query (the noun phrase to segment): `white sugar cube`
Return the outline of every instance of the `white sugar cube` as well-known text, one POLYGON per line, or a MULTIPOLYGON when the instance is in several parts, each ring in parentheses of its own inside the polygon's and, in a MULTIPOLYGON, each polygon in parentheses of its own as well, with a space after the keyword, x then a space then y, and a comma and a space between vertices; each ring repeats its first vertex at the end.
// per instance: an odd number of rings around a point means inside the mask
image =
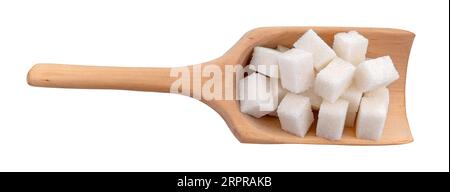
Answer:
POLYGON ((273 95, 273 96, 277 101, 277 103, 282 102, 280 101, 284 98, 288 91, 282 87, 281 82, 279 79, 275 79, 274 78, 270 79, 270 85, 271 91, 273 95))
POLYGON ((356 86, 350 86, 341 96, 340 98, 348 101, 349 103, 349 107, 348 111, 355 112, 357 112, 359 107, 360 102, 363 92, 355 87, 356 86))
POLYGON ((250 69, 254 70, 265 75, 273 78, 277 78, 279 77, 278 66, 278 56, 282 53, 278 51, 273 49, 262 47, 255 47, 253 51, 252 60, 251 58, 250 65, 250 69))
POLYGON ((383 88, 374 92, 367 94, 362 98, 356 122, 356 134, 357 138, 364 139, 373 140, 377 141, 381 138, 387 116, 388 111, 389 99, 389 92, 387 88, 383 88))
POLYGON ((279 106, 277 111, 280 121, 282 129, 288 132, 296 135, 302 137, 304 137, 308 131, 314 119, 309 99, 307 97, 290 93, 288 93, 281 102, 279 106))
POLYGON ((384 87, 388 85, 399 78, 399 75, 390 57, 389 56, 380 57, 375 59, 368 60, 361 63, 357 68, 355 72, 354 79, 355 84, 358 88, 364 92, 371 91, 381 87, 384 87))
POLYGON ((349 102, 342 99, 340 99, 333 103, 331 103, 326 101, 322 102, 319 112, 318 117, 318 121, 316 131, 316 136, 324 138, 331 140, 340 140, 342 136, 349 102))
POLYGON ((385 87, 380 87, 382 88, 375 89, 375 90, 364 93, 364 96, 367 97, 374 97, 380 99, 387 105, 389 104, 389 90, 385 87))
POLYGON ((316 71, 319 71, 327 65, 336 55, 334 51, 311 29, 304 34, 294 43, 294 47, 300 49, 307 51, 313 54, 314 60, 314 67, 316 71))
POLYGON ((357 116, 357 112, 355 112, 347 111, 347 113, 345 121, 345 127, 353 128, 355 124, 355 121, 357 116))
POLYGON ((313 87, 302 93, 300 94, 307 97, 310 99, 311 106, 313 110, 319 110, 322 102, 322 98, 319 96, 314 92, 314 88, 313 87))
POLYGON ((344 93, 347 88, 351 85, 354 71, 355 71, 355 67, 350 63, 343 60, 337 57, 332 60, 330 64, 318 73, 315 81, 314 88, 315 93, 320 96, 325 100, 329 102, 334 102, 344 93))
MULTIPOLYGON (((270 89, 274 99, 274 102, 278 105, 282 100, 287 93, 288 91, 282 87, 279 79, 275 79, 274 78, 270 79, 270 85, 271 85, 270 89)), ((270 113, 267 115, 274 116, 278 116, 276 110, 275 110, 270 113)))
POLYGON ((277 50, 281 52, 285 52, 289 50, 289 48, 281 45, 278 45, 277 48, 277 50))
POLYGON ((274 100, 273 95, 270 90, 270 83, 268 78, 258 73, 252 73, 252 74, 244 78, 239 81, 239 90, 240 108, 241 112, 251 115, 255 117, 259 118, 275 110, 277 106, 274 100))
POLYGON ((356 118, 356 114, 359 108, 360 103, 362 96, 363 92, 358 89, 354 86, 350 86, 341 96, 340 98, 348 101, 349 103, 349 107, 347 113, 345 126, 348 127, 354 127, 354 123, 356 118))
POLYGON ((365 60, 368 44, 368 39, 358 33, 359 32, 353 31, 351 31, 347 33, 343 32, 341 33, 337 33, 334 37, 334 39, 333 48, 338 57, 339 57, 355 65, 356 66, 358 65, 365 60))
POLYGON ((299 93, 305 91, 311 87, 313 83, 314 79, 313 58, 312 54, 308 52, 298 49, 290 49, 280 55, 278 59, 280 74, 281 83, 283 87, 291 92, 295 93, 299 93))
POLYGON ((382 87, 369 92, 364 93, 364 97, 369 97, 380 100, 380 102, 384 103, 384 107, 388 110, 390 97, 388 88, 384 87, 382 87))

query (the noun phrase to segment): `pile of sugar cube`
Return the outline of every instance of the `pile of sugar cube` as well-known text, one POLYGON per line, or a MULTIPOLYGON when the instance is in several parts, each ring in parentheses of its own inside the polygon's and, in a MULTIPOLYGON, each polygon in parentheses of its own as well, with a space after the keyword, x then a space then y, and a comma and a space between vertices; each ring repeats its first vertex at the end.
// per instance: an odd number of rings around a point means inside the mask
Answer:
POLYGON ((316 129, 316 136, 331 140, 340 140, 345 127, 356 127, 356 138, 371 140, 377 140, 381 138, 388 112, 389 98, 389 91, 386 87, 400 77, 390 57, 384 56, 373 59, 366 58, 369 40, 356 31, 343 32, 335 34, 332 48, 328 45, 312 30, 307 30, 293 45, 293 49, 279 45, 276 49, 261 47, 254 47, 252 58, 246 70, 247 74, 243 79, 239 80, 238 88, 241 112, 245 113, 257 118, 267 115, 279 117, 282 129, 292 134, 302 137, 306 135, 314 120, 313 110, 319 111, 316 129))

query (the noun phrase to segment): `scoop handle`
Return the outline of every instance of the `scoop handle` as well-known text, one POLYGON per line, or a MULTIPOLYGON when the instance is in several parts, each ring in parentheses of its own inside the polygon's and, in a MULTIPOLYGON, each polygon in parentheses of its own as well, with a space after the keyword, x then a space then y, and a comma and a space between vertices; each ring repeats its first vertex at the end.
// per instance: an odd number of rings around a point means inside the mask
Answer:
POLYGON ((28 84, 32 86, 44 87, 67 88, 105 89, 112 89, 131 90, 142 91, 165 92, 169 92, 172 83, 176 81, 177 77, 171 77, 170 72, 172 68, 158 68, 136 67, 113 67, 91 66, 56 64, 35 64, 29 71, 27 77, 28 84))

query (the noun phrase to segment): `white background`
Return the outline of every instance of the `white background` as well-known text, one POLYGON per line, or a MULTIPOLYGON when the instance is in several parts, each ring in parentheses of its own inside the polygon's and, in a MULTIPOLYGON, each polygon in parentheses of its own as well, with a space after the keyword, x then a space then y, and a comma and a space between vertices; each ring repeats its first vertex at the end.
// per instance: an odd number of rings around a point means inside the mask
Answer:
POLYGON ((449 48, 448 1, 437 0, 423 1, 394 1, 390 0, 364 1, 357 0, 327 1, 318 0, 306 1, 240 1, 175 1, 171 0, 159 1, 23 1, 0 1, 0 171, 449 171, 449 48), (225 123, 217 113, 199 101, 184 96, 156 93, 107 90, 84 90, 56 89, 29 87, 26 83, 27 70, 35 63, 42 62, 123 66, 145 66, 166 67, 200 63, 218 57, 234 44, 246 31, 263 26, 343 26, 400 28, 414 32, 416 36, 409 63, 407 83, 407 107, 408 117, 415 141, 408 145, 371 147, 355 146, 278 145, 241 144, 235 139, 225 123))

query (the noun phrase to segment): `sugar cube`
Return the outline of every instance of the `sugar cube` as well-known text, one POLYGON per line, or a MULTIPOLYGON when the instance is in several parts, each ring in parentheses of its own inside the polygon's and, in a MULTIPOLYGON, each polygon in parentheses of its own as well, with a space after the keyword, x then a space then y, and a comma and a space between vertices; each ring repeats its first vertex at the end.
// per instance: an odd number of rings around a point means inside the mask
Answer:
POLYGON ((325 100, 329 102, 334 102, 344 93, 347 88, 351 85, 354 71, 355 71, 355 67, 350 63, 343 60, 337 57, 332 60, 330 64, 329 64, 322 70, 318 73, 315 81, 314 88, 315 93, 320 96, 325 100))
POLYGON ((375 89, 375 90, 364 93, 364 96, 369 97, 375 97, 382 100, 383 102, 388 104, 389 102, 389 90, 385 87, 380 87, 382 88, 375 89))
POLYGON ((355 84, 358 88, 364 92, 372 91, 378 88, 387 86, 388 85, 399 78, 399 75, 390 57, 385 55, 384 57, 380 57, 375 59, 367 60, 361 63, 357 68, 355 72, 354 79, 355 84))
POLYGON ((358 65, 365 60, 368 44, 369 43, 368 39, 358 33, 359 32, 353 31, 351 31, 347 33, 344 32, 335 34, 334 39, 333 48, 338 57, 339 57, 355 65, 356 66, 358 65))
MULTIPOLYGON (((270 81, 270 89, 274 99, 274 102, 278 105, 282 100, 287 93, 288 91, 282 87, 279 79, 271 78, 270 81)), ((278 116, 276 110, 275 110, 270 113, 267 115, 274 116, 278 116)))
POLYGON ((353 127, 356 118, 356 114, 358 110, 359 106, 362 96, 363 92, 358 89, 354 86, 350 86, 341 96, 340 98, 348 101, 349 103, 349 107, 347 113, 345 126, 348 127, 353 127))
POLYGON ((277 48, 277 50, 281 52, 285 52, 289 50, 289 48, 281 45, 278 45, 277 48))
POLYGON ((381 138, 387 116, 388 111, 389 99, 389 92, 387 88, 383 88, 365 95, 361 100, 361 102, 356 122, 356 134, 357 138, 364 139, 373 140, 377 141, 381 138))
POLYGON ((360 101, 363 94, 363 92, 355 87, 356 86, 350 86, 341 96, 340 98, 348 101, 349 103, 349 108, 348 110, 353 112, 357 112, 359 107, 360 101))
POLYGON ((336 57, 336 53, 311 29, 304 34, 294 43, 294 47, 300 49, 307 51, 313 54, 314 60, 314 67, 316 71, 320 71, 323 68, 335 57, 336 57))
POLYGON ((278 56, 282 53, 278 51, 273 49, 262 47, 255 47, 253 51, 252 60, 251 58, 250 65, 250 69, 254 70, 265 75, 273 78, 277 78, 279 77, 278 66, 278 56))
POLYGON ((278 79, 271 78, 270 81, 270 88, 274 98, 277 100, 277 103, 281 102, 281 101, 287 93, 288 91, 282 87, 281 83, 282 82, 278 79))
POLYGON ((280 74, 281 83, 283 87, 291 92, 295 93, 299 93, 304 91, 308 89, 312 86, 314 80, 313 57, 311 53, 298 49, 290 49, 280 55, 278 59, 280 74))
POLYGON ((313 87, 312 87, 306 91, 300 94, 307 97, 310 99, 311 106, 313 110, 319 110, 322 102, 322 98, 315 93, 313 87))
POLYGON ((340 140, 342 136, 349 102, 340 98, 337 102, 331 103, 327 101, 322 102, 319 112, 318 117, 318 121, 316 129, 316 136, 324 138, 331 140, 340 140))
POLYGON ((274 100, 273 95, 270 90, 270 84, 269 79, 265 76, 261 74, 257 73, 252 73, 252 74, 244 78, 239 81, 239 90, 240 108, 241 112, 246 113, 255 117, 259 118, 275 110, 278 104, 274 100))
POLYGON ((296 135, 302 137, 304 137, 308 131, 314 119, 309 99, 307 97, 290 93, 288 92, 278 107, 277 111, 281 125, 282 129, 288 132, 296 135))

